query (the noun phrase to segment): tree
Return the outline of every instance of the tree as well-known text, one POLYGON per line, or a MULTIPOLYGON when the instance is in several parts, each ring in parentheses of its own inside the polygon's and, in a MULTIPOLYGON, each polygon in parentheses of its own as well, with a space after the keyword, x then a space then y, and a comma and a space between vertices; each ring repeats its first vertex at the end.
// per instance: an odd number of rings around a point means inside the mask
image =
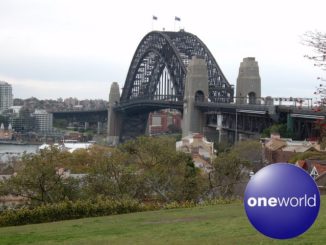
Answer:
POLYGON ((186 166, 184 180, 182 192, 182 199, 185 200, 197 200, 198 198, 203 196, 203 192, 208 188, 206 179, 202 176, 199 169, 195 167, 195 166, 190 155, 188 154, 183 153, 186 160, 186 166))
POLYGON ((263 167, 262 156, 262 148, 261 143, 257 140, 247 140, 245 141, 237 142, 233 147, 229 147, 227 151, 220 152, 217 156, 213 161, 213 170, 209 173, 209 177, 210 191, 212 195, 216 195, 225 198, 234 196, 236 194, 236 188, 240 188, 243 189, 249 178, 249 173, 251 170, 256 171, 263 167))
MULTIPOLYGON (((309 31, 304 34, 303 40, 303 44, 313 49, 313 55, 305 55, 305 57, 309 59, 314 61, 314 65, 323 69, 326 70, 326 33, 318 31, 309 31)), ((326 91, 325 84, 321 83, 314 93, 316 95, 320 96, 316 110, 317 111, 324 110, 326 103, 326 91)), ((325 120, 321 121, 316 121, 316 127, 320 132, 319 142, 321 143, 322 148, 326 148, 326 133, 325 120)), ((326 81, 323 77, 317 77, 320 81, 324 82, 326 81)))
MULTIPOLYGON (((96 155, 94 155, 92 169, 86 180, 85 193, 90 197, 95 198, 100 195, 117 199, 125 197, 135 198, 139 197, 139 193, 142 189, 139 184, 137 170, 134 166, 129 164, 129 159, 128 154, 118 149, 100 148, 96 148, 96 155)), ((92 154, 95 152, 93 150, 92 154)))
POLYGON ((246 166, 250 166, 253 171, 255 172, 264 167, 263 158, 263 149, 261 143, 257 140, 246 140, 244 141, 238 142, 233 146, 232 150, 236 155, 240 159, 243 161, 247 161, 250 165, 246 164, 246 166))
POLYGON ((309 59, 314 61, 314 65, 320 67, 325 70, 326 68, 326 33, 324 33, 317 31, 309 31, 304 34, 303 39, 303 44, 313 49, 313 54, 311 55, 305 55, 305 57, 309 59))
POLYGON ((235 187, 238 185, 244 185, 248 179, 249 173, 250 162, 242 159, 233 151, 221 153, 214 159, 213 164, 213 170, 209 174, 210 191, 213 196, 218 196, 224 198, 231 197, 235 195, 235 187))
POLYGON ((99 157, 102 152, 102 148, 97 146, 93 146, 87 149, 77 149, 70 154, 69 155, 69 160, 65 166, 65 167, 69 169, 74 173, 87 173, 91 171, 96 160, 96 158, 99 157))
POLYGON ((25 197, 37 204, 42 203, 54 203, 66 199, 72 200, 78 197, 78 181, 71 178, 65 178, 63 172, 58 172, 60 166, 64 165, 67 155, 54 146, 50 149, 44 149, 38 154, 24 154, 21 161, 21 167, 11 178, 1 183, 0 189, 2 194, 10 194, 25 197))
MULTIPOLYGON (((312 55, 305 55, 304 57, 308 58, 308 59, 313 61, 315 66, 319 67, 324 70, 326 70, 326 33, 325 33, 318 31, 310 31, 305 33, 302 39, 302 43, 307 46, 311 48, 312 48, 312 55)), ((325 86, 322 82, 313 94, 321 96, 320 97, 320 101, 318 101, 318 105, 319 104, 317 109, 320 109, 320 106, 323 107, 326 105, 326 91, 325 86)), ((326 80, 322 78, 320 78, 322 77, 318 77, 316 78, 324 82, 326 80)))
POLYGON ((269 136, 273 133, 278 133, 281 137, 286 138, 291 138, 293 137, 293 133, 289 130, 288 129, 286 124, 273 124, 271 127, 264 129, 261 135, 263 137, 271 137, 269 136))
POLYGON ((288 162, 295 164, 296 162, 300 160, 315 159, 322 160, 326 160, 326 154, 324 152, 314 151, 307 151, 305 152, 297 153, 293 156, 290 158, 288 162))
POLYGON ((53 126, 56 128, 62 129, 66 129, 68 127, 69 123, 67 119, 54 119, 53 122, 53 126))
MULTIPOLYGON (((167 202, 173 201, 196 200, 202 192, 203 179, 198 170, 194 165, 190 156, 184 153, 175 151, 175 139, 167 137, 141 137, 127 142, 114 149, 105 148, 97 149, 96 153, 93 157, 93 165, 92 170, 86 179, 85 190, 86 194, 94 198, 98 195, 102 195, 117 199, 126 197, 133 198, 144 201, 153 200, 157 200, 167 202)), ((94 154, 95 151, 91 150, 89 154, 94 154)))
POLYGON ((173 138, 165 137, 140 137, 135 140, 127 142, 121 146, 121 150, 129 154, 129 162, 137 166, 137 173, 140 178, 141 184, 143 188, 145 198, 156 199, 167 202, 172 201, 179 201, 192 199, 196 199, 200 192, 200 176, 199 172, 195 167, 190 157, 184 153, 175 151, 175 141, 173 138))
POLYGON ((214 149, 217 153, 218 154, 225 152, 229 152, 232 146, 231 143, 229 143, 225 141, 219 142, 218 138, 217 140, 214 141, 214 149))
POLYGON ((320 146, 323 151, 326 147, 326 120, 324 119, 320 120, 316 120, 315 123, 315 130, 316 128, 319 132, 318 142, 320 143, 320 146))

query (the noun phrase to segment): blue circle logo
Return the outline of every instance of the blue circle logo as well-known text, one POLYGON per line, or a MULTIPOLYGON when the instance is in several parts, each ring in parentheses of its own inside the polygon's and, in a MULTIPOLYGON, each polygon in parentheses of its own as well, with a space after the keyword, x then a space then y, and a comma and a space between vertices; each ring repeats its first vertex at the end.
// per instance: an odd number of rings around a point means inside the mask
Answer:
POLYGON ((287 239, 295 237, 305 232, 314 222, 318 215, 320 206, 320 196, 318 188, 315 182, 309 174, 302 169, 291 164, 283 163, 276 163, 265 167, 256 173, 249 182, 245 190, 244 201, 245 210, 249 220, 256 229, 263 234, 269 237, 279 239, 287 239))

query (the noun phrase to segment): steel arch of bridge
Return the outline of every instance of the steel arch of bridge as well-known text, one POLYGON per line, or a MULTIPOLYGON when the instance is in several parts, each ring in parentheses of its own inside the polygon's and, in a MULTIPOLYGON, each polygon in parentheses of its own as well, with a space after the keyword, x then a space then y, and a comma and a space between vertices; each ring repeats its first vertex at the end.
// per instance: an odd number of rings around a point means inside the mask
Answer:
POLYGON ((121 103, 130 102, 137 99, 155 100, 166 100, 183 101, 185 79, 187 71, 187 66, 192 56, 199 56, 205 58, 208 70, 209 86, 209 98, 211 102, 225 102, 229 103, 233 100, 234 90, 233 86, 228 82, 213 56, 204 43, 196 36, 190 33, 182 31, 176 32, 166 32, 154 31, 147 34, 141 41, 136 50, 130 65, 129 69, 121 97, 121 103), (159 89, 160 83, 161 78, 164 84, 159 89))

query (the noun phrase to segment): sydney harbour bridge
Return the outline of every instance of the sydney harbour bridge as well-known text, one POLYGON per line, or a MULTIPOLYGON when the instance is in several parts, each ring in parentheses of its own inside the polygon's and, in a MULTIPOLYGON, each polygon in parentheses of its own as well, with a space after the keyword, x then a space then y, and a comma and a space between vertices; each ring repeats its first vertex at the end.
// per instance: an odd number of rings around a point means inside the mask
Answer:
POLYGON ((120 101, 123 103, 135 99, 141 98, 159 100, 183 100, 184 92, 185 79, 189 62, 193 56, 199 56, 204 58, 206 62, 208 71, 209 99, 213 102, 232 102, 234 90, 225 77, 213 56, 204 43, 195 35, 183 31, 175 32, 161 32, 155 31, 148 34, 142 39, 132 59, 123 90, 120 101))
POLYGON ((216 135, 221 140, 233 141, 240 138, 255 137, 274 123, 287 123, 289 128, 300 138, 309 137, 314 133, 314 121, 325 119, 325 113, 312 111, 311 108, 299 108, 291 106, 275 105, 270 99, 260 98, 260 77, 259 85, 245 84, 240 85, 245 91, 242 99, 234 97, 234 86, 230 84, 207 46, 195 35, 182 30, 177 32, 163 31, 153 31, 144 36, 140 42, 132 58, 131 62, 121 94, 117 83, 112 84, 109 98, 108 119, 108 142, 114 144, 146 133, 149 112, 164 109, 175 109, 181 111, 183 116, 183 136, 192 133, 202 133, 207 136, 216 135), (249 86, 254 88, 248 90, 249 86))

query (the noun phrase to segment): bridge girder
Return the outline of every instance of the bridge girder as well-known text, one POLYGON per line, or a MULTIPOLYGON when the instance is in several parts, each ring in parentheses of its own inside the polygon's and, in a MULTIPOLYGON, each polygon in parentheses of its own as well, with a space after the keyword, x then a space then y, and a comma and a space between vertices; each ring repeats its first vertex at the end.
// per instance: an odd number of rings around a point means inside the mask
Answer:
MULTIPOLYGON (((130 65, 124 87, 122 93, 120 102, 123 103, 139 98, 154 99, 154 95, 159 97, 157 100, 168 100, 183 101, 185 79, 187 72, 187 67, 190 60, 193 56, 200 56, 204 58, 206 62, 208 70, 209 86, 209 98, 211 102, 231 102, 233 99, 234 90, 232 85, 230 85, 213 56, 204 43, 196 36, 190 33, 182 31, 176 32, 166 32, 154 31, 147 34, 141 41, 136 50, 130 65), (172 84, 173 88, 169 89, 165 89, 165 94, 156 93, 157 87, 161 76, 165 68, 169 74, 168 82, 172 84), (163 96, 167 95, 169 99, 164 99, 163 96)), ((166 83, 165 87, 171 86, 166 83)))

